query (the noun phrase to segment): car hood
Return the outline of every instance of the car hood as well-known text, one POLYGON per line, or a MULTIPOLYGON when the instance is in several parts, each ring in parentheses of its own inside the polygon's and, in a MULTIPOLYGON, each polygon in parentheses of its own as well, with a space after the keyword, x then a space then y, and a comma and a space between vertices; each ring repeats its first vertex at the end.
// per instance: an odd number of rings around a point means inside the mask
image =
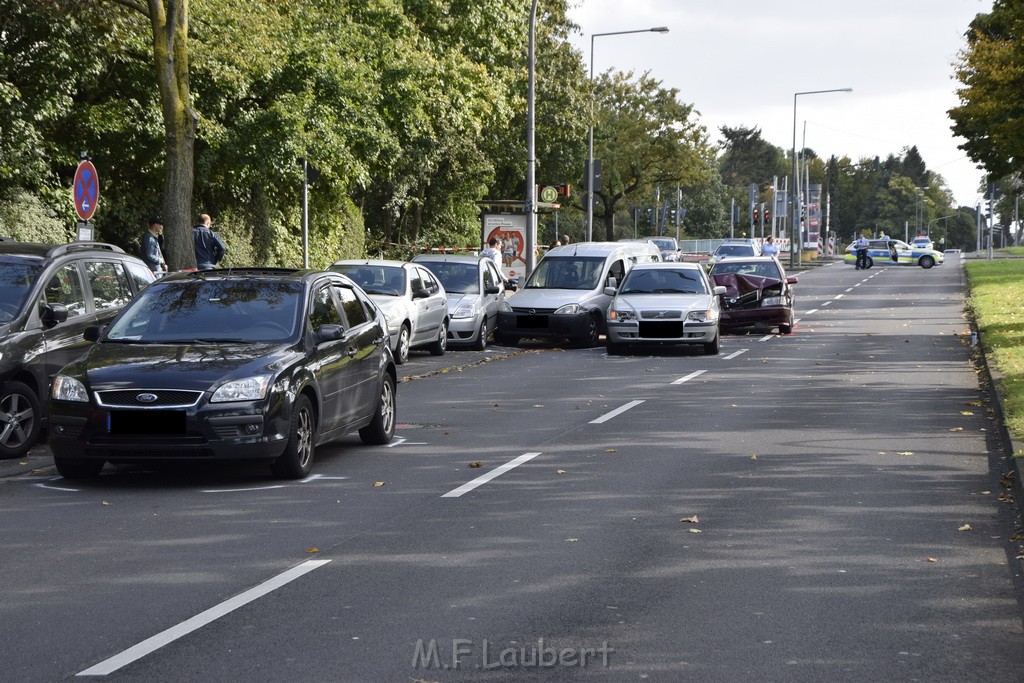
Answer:
POLYGON ((615 301, 624 301, 636 311, 678 311, 705 310, 712 307, 712 296, 707 294, 623 294, 616 297, 615 301))
POLYGON ((450 311, 454 311, 462 304, 475 304, 480 298, 480 294, 462 293, 456 293, 448 292, 448 307, 450 311))
POLYGON ((404 302, 404 298, 399 296, 375 294, 369 294, 372 301, 383 311, 387 311, 404 302))
POLYGON ((726 292, 725 296, 732 299, 754 292, 758 292, 765 289, 773 287, 782 291, 782 281, 777 278, 732 273, 712 274, 711 279, 714 285, 726 287, 726 292))
POLYGON ((226 380, 241 378, 278 370, 299 354, 293 345, 263 344, 131 344, 103 342, 93 346, 82 362, 91 390, 121 388, 169 388, 206 391, 226 380))
POLYGON ((507 299, 510 306, 517 309, 529 308, 542 309, 551 308, 556 309, 567 304, 578 303, 592 298, 593 292, 588 290, 542 288, 535 289, 523 289, 514 294, 507 299))

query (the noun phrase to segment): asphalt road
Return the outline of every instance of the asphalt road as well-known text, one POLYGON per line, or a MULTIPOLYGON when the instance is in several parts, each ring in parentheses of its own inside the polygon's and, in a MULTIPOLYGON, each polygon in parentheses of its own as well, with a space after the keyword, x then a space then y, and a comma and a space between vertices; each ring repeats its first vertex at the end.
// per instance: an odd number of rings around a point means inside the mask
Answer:
POLYGON ((1021 564, 1016 558, 1015 506, 1000 500, 1006 462, 996 435, 987 390, 979 384, 963 312, 963 273, 955 261, 938 268, 875 268, 865 273, 837 264, 801 273, 795 334, 728 336, 717 358, 686 350, 607 357, 602 349, 562 350, 549 345, 413 355, 398 389, 400 429, 391 447, 364 447, 356 436, 319 450, 313 478, 302 482, 276 482, 260 467, 149 471, 109 467, 95 482, 64 482, 48 467, 44 450, 19 474, 0 479, 3 675, 5 680, 46 681, 97 676, 119 681, 476 680, 595 677, 610 680, 1018 680, 1024 659, 1021 564))

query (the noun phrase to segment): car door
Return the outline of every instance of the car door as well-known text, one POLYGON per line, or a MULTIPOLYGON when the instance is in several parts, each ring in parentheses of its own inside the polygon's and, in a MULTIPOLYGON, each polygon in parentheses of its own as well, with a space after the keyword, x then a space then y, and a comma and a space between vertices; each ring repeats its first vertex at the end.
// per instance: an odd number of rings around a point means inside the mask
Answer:
POLYGON ((384 341, 387 336, 387 331, 377 319, 376 307, 355 288, 335 282, 334 293, 339 302, 346 326, 344 339, 348 347, 346 352, 350 359, 354 407, 351 418, 357 421, 364 421, 373 414, 376 408, 380 377, 381 357, 384 352, 384 341))
POLYGON ((42 388, 45 394, 54 377, 60 369, 85 353, 92 344, 84 339, 84 328, 96 323, 97 317, 93 310, 78 263, 70 262, 57 267, 46 280, 38 305, 39 324, 42 328, 43 351, 47 385, 42 388), (58 304, 67 308, 67 319, 51 327, 42 322, 43 309, 50 304, 58 304))
POLYGON ((447 300, 439 283, 428 269, 414 265, 411 269, 410 277, 412 286, 413 306, 417 320, 413 343, 422 344, 432 341, 436 338, 447 313, 447 300))
POLYGON ((500 303, 505 297, 505 292, 503 283, 493 263, 489 261, 481 261, 483 266, 482 281, 482 292, 487 322, 487 329, 490 331, 495 329, 497 324, 497 314, 500 303), (496 294, 488 294, 487 291, 495 287, 500 291, 496 294))
POLYGON ((358 384, 353 359, 357 353, 352 342, 345 334, 345 324, 331 282, 320 282, 313 289, 309 305, 308 322, 316 344, 308 367, 315 378, 320 390, 321 402, 319 434, 324 436, 353 422, 358 405, 356 393, 358 384), (343 331, 339 338, 322 340, 316 336, 317 331, 324 325, 332 326, 343 331))

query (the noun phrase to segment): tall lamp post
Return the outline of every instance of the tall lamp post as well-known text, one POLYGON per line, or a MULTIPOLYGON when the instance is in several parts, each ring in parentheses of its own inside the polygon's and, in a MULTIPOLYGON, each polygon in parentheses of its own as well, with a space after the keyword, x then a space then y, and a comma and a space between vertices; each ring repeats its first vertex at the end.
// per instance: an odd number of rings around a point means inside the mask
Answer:
MULTIPOLYGON (((798 247, 798 242, 802 241, 802 202, 801 189, 795 185, 796 199, 794 206, 794 214, 790 233, 790 267, 794 267, 800 263, 800 251, 798 247)), ((844 88, 797 92, 794 94, 792 159, 793 169, 792 178, 797 179, 798 170, 796 150, 797 108, 797 98, 802 95, 841 92, 852 92, 852 88, 844 88)))
POLYGON ((586 190, 586 242, 592 241, 593 233, 593 176, 594 154, 593 148, 594 128, 593 122, 594 114, 594 96, 593 91, 594 69, 594 41, 596 37, 649 32, 668 33, 670 28, 662 26, 653 28, 591 34, 590 69, 590 83, 591 87, 590 100, 590 122, 588 134, 588 156, 586 173, 587 177, 586 190))
POLYGON ((528 159, 525 208, 527 216, 525 254, 525 272, 522 281, 531 274, 536 262, 537 198, 535 175, 536 160, 535 155, 535 25, 538 0, 532 0, 529 21, 528 56, 528 101, 527 124, 527 153, 528 159))

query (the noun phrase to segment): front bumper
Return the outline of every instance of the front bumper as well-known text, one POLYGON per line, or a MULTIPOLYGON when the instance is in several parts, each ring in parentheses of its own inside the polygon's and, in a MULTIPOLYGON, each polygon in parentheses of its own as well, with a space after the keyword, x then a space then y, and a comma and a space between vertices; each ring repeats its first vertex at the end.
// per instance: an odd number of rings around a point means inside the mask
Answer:
POLYGON ((498 312, 497 332, 504 335, 531 338, 551 338, 576 337, 585 334, 589 328, 589 320, 592 313, 564 314, 557 315, 549 311, 539 311, 532 313, 514 310, 513 312, 498 312))
POLYGON ((703 344, 713 342, 718 332, 718 326, 716 322, 677 321, 641 321, 607 322, 607 342, 615 344, 703 344))
POLYGON ((720 326, 725 329, 754 328, 768 328, 791 324, 793 315, 791 307, 777 306, 740 309, 723 310, 721 314, 720 326))
POLYGON ((449 342, 453 344, 470 344, 474 343, 478 340, 481 324, 484 319, 482 315, 477 315, 470 318, 450 318, 449 323, 447 337, 449 342))

